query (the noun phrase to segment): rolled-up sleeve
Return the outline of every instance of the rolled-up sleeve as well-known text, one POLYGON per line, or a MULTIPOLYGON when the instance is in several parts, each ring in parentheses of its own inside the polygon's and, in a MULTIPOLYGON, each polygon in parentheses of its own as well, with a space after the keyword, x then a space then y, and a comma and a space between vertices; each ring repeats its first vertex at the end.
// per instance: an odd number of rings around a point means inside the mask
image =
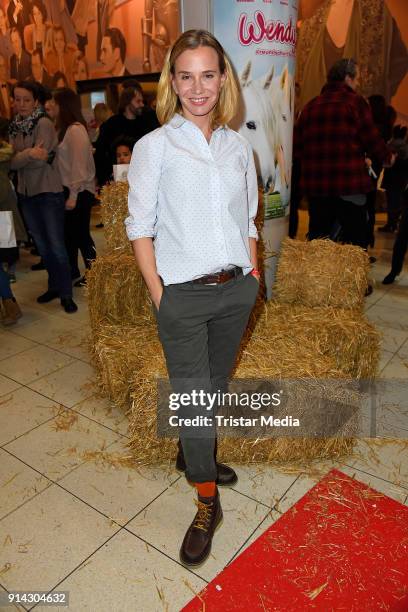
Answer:
POLYGON ((129 241, 144 237, 154 237, 157 214, 158 197, 164 152, 164 141, 162 130, 158 129, 139 140, 134 147, 128 175, 129 189, 128 202, 129 216, 124 220, 129 241))
POLYGON ((247 150, 248 154, 247 175, 248 206, 249 218, 249 224, 248 237, 258 239, 258 232, 255 224, 255 220, 258 209, 258 182, 253 152, 251 147, 248 143, 247 150))

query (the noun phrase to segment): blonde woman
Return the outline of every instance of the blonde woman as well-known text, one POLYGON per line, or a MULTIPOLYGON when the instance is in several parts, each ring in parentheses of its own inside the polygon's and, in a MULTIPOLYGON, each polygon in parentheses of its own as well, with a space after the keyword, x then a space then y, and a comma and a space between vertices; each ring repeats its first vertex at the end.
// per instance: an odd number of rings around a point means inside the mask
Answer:
MULTIPOLYGON (((257 270, 257 232, 254 222, 258 203, 257 182, 253 155, 249 144, 239 135, 226 126, 235 114, 238 92, 231 66, 219 42, 208 31, 190 30, 180 35, 167 56, 158 87, 157 114, 162 126, 139 140, 134 147, 129 174, 129 216, 126 220, 128 237, 132 241, 135 257, 151 295, 172 389, 176 393, 189 393, 192 399, 194 391, 212 393, 225 390, 259 287, 259 274, 257 270)), ((186 565, 201 565, 210 553, 213 534, 223 518, 217 485, 234 485, 238 477, 231 468, 216 462, 216 434, 214 410, 205 405, 195 406, 193 400, 178 411, 178 417, 208 416, 207 426, 193 428, 180 427, 179 451, 176 465, 196 487, 198 494, 198 511, 184 538, 180 552, 181 561, 186 565)))

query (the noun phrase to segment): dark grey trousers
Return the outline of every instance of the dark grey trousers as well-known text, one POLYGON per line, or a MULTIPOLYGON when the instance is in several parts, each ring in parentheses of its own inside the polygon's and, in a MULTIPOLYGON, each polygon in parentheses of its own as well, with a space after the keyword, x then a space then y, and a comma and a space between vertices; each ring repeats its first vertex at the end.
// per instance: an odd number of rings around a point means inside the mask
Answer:
MULTIPOLYGON (((172 391, 178 393, 189 393, 194 389, 213 393, 219 390, 225 390, 237 355, 238 349, 259 289, 259 282, 249 273, 230 280, 223 284, 211 285, 202 285, 189 282, 165 286, 159 309, 156 313, 159 333, 166 360, 172 391)), ((187 468, 186 476, 189 481, 198 483, 216 480, 216 467, 214 453, 216 432, 215 423, 213 427, 195 428, 193 434, 191 428, 180 428, 179 433, 187 468)), ((191 405, 178 410, 180 416, 195 416, 199 414, 214 417, 215 410, 208 411, 202 407, 198 410, 191 405)))

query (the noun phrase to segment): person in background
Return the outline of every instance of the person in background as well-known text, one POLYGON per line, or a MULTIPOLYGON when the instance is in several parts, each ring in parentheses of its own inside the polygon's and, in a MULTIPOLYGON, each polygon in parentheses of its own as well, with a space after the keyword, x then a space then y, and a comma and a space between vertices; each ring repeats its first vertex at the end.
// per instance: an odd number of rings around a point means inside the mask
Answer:
POLYGON ((114 143, 113 147, 115 156, 116 164, 130 164, 133 148, 136 142, 132 138, 125 136, 120 136, 114 143))
POLYGON ((44 108, 47 115, 50 120, 55 124, 56 119, 56 115, 55 102, 53 97, 52 96, 51 92, 50 92, 47 97, 44 104, 44 108))
MULTIPOLYGON (((45 111, 45 106, 49 103, 49 99, 53 97, 52 96, 49 88, 45 86, 38 81, 35 81, 38 88, 38 101, 45 111)), ((45 264, 41 258, 39 262, 31 265, 31 270, 35 271, 44 270, 45 268, 45 264)), ((34 247, 30 251, 32 255, 40 255, 39 251, 34 243, 34 247)), ((35 50, 33 54, 35 56, 37 52, 35 50)))
MULTIPOLYGON (((130 88, 139 89, 140 91, 141 87, 139 81, 131 77, 130 77, 121 82, 118 86, 119 91, 119 95, 123 90, 130 88)), ((141 93, 144 95, 142 89, 141 93)))
POLYGON ((64 188, 66 215, 65 213, 65 239, 70 261, 72 279, 79 279, 73 284, 78 287, 85 285, 85 278, 81 277, 78 265, 78 249, 81 253, 87 270, 96 256, 95 245, 90 233, 90 223, 91 211, 95 196, 95 168, 92 151, 92 147, 86 127, 86 122, 82 114, 80 98, 72 89, 58 89, 54 94, 56 121, 59 143, 57 151, 57 161, 64 188))
POLYGON ((27 225, 46 267, 48 274, 48 290, 37 298, 37 303, 46 303, 59 298, 66 313, 74 313, 78 309, 72 297, 71 271, 64 238, 65 205, 61 180, 55 158, 58 142, 57 135, 53 124, 39 103, 40 90, 37 84, 29 81, 17 82, 13 93, 16 111, 16 115, 10 125, 10 139, 15 151, 10 168, 17 171, 17 192, 20 206, 27 225))
POLYGON ((141 137, 159 127, 159 124, 155 113, 144 106, 143 91, 139 83, 134 83, 133 87, 128 87, 121 92, 119 100, 118 113, 111 117, 100 126, 100 131, 99 136, 95 144, 95 159, 97 178, 99 187, 101 187, 109 180, 112 175, 111 145, 119 136, 126 135, 131 137, 137 142, 141 137))
POLYGON ((329 71, 328 80, 320 95, 309 102, 304 108, 297 123, 295 134, 295 156, 300 157, 301 167, 301 188, 309 203, 309 228, 308 239, 332 237, 336 224, 340 224, 344 242, 368 248, 368 236, 367 194, 374 188, 366 166, 366 155, 370 158, 382 163, 391 157, 390 153, 375 126, 369 106, 364 98, 356 93, 359 81, 359 69, 354 59, 342 59, 335 63, 329 71))
POLYGON ((135 143, 134 140, 126 136, 121 136, 112 144, 112 149, 114 157, 113 175, 112 180, 121 182, 125 182, 127 181, 129 165, 131 160, 133 148, 135 143))
POLYGON ((395 119, 390 123, 392 119, 390 112, 391 107, 386 105, 386 101, 384 96, 377 94, 368 97, 368 101, 372 112, 373 120, 383 139, 386 143, 391 138, 393 125, 395 119))
POLYGON ((17 28, 12 28, 10 36, 14 54, 10 57, 10 78, 13 83, 20 80, 24 80, 30 77, 31 73, 31 62, 30 55, 23 49, 22 36, 20 32, 17 28))
POLYGON ((397 119, 397 112, 393 106, 391 105, 387 105, 386 110, 386 130, 387 130, 385 139, 388 143, 388 140, 392 138, 393 129, 397 119))
POLYGON ((0 117, 0 211, 11 211, 13 216, 13 220, 17 246, 4 249, 0 249, 0 262, 5 263, 10 282, 16 282, 15 271, 15 266, 16 262, 19 258, 19 250, 18 246, 19 242, 27 242, 28 238, 17 204, 17 198, 12 184, 9 177, 10 169, 10 161, 14 154, 13 147, 8 143, 9 120, 4 118, 0 117))
POLYGON ((383 279, 383 284, 392 284, 397 276, 401 273, 408 244, 408 158, 407 126, 394 126, 393 137, 389 143, 390 148, 396 155, 396 161, 390 168, 385 167, 383 183, 388 195, 388 189, 392 193, 395 215, 398 216, 402 213, 398 228, 398 232, 393 249, 391 272, 383 279))
POLYGON ((0 265, 0 285, 1 311, 1 318, 2 324, 8 326, 17 323, 18 319, 22 317, 22 312, 11 289, 8 275, 0 265))
POLYGON ((94 130, 94 137, 91 142, 94 142, 98 139, 99 135, 100 126, 108 119, 112 116, 112 112, 106 103, 101 102, 96 104, 95 105, 93 110, 94 116, 94 120, 92 126, 94 130))
MULTIPOLYGON (((383 164, 377 160, 372 159, 368 162, 368 166, 372 168, 373 174, 371 174, 372 182, 372 189, 367 195, 368 229, 368 244, 373 249, 375 242, 375 236, 374 232, 375 226, 375 214, 377 195, 377 186, 379 178, 383 168, 383 164)), ((369 97, 368 101, 371 110, 374 123, 385 143, 390 139, 392 127, 390 129, 386 101, 384 96, 376 94, 369 97)), ((370 261, 373 262, 377 259, 370 257, 370 261)))
POLYGON ((40 83, 36 82, 37 87, 38 91, 38 98, 39 104, 44 110, 44 105, 50 94, 51 93, 49 89, 45 87, 40 83))
MULTIPOLYGON (((32 255, 39 256, 40 254, 26 223, 24 217, 22 217, 23 222, 26 232, 28 236, 28 245, 30 248, 30 252, 32 255)), ((38 101, 40 105, 43 104, 42 100, 45 95, 45 91, 41 84, 37 82, 38 96, 38 101)), ((45 268, 44 262, 40 259, 39 263, 32 264, 30 268, 34 271, 44 270, 45 268)), ((28 80, 33 80, 32 78, 28 80)))
MULTIPOLYGON (((387 220, 384 226, 378 228, 378 232, 388 232, 393 233, 397 230, 401 209, 401 200, 403 189, 401 191, 401 183, 399 179, 400 173, 400 163, 398 163, 395 175, 397 178, 395 185, 391 179, 393 175, 393 169, 385 169, 382 186, 385 190, 386 194, 387 220)), ((389 135, 388 139, 391 149, 393 149, 392 143, 395 137, 398 141, 399 135, 399 130, 400 126, 395 126, 397 115, 395 109, 391 106, 387 106, 386 110, 389 135), (396 128, 396 132, 394 135, 394 125, 396 128)))
MULTIPOLYGON (((112 111, 107 104, 101 102, 96 104, 93 110, 94 114, 94 120, 92 124, 91 136, 91 142, 95 148, 99 137, 101 125, 105 123, 112 115, 112 111)), ((102 153, 100 149, 96 154, 96 150, 97 149, 93 148, 95 164, 96 164, 97 155, 102 158, 102 153)), ((103 222, 98 222, 95 227, 99 229, 104 227, 103 222)), ((103 162, 101 158, 101 164, 103 162)))
POLYGON ((408 190, 405 190, 402 197, 402 213, 395 243, 393 249, 391 270, 381 282, 385 285, 392 284, 402 271, 404 261, 408 246, 408 190))

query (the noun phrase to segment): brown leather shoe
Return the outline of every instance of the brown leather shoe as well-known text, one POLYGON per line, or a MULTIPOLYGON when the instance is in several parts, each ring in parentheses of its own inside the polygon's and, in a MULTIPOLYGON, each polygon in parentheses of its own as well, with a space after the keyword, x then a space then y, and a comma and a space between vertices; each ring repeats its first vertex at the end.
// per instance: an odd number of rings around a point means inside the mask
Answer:
POLYGON ((180 551, 180 559, 183 564, 187 566, 196 566, 200 565, 206 560, 210 553, 214 533, 221 523, 223 517, 218 490, 213 498, 200 498, 195 502, 198 508, 197 513, 184 538, 180 551))

